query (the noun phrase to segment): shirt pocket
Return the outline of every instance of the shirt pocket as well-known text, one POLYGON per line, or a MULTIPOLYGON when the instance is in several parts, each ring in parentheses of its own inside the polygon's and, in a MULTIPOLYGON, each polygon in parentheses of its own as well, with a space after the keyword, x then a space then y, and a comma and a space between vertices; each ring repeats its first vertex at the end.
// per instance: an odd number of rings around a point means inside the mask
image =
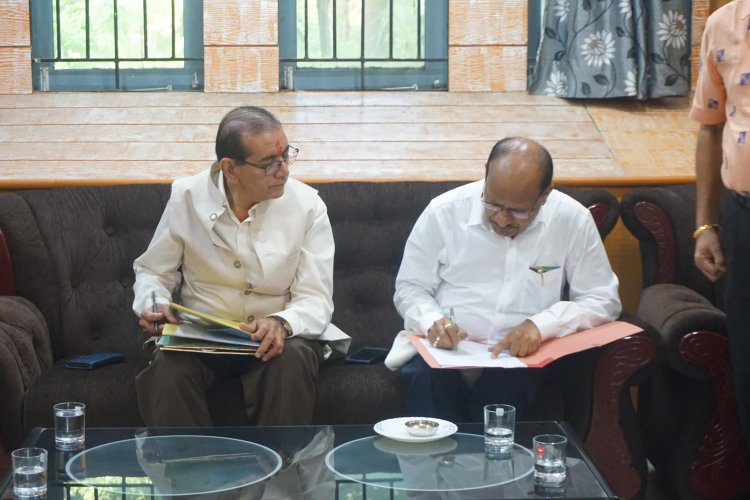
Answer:
POLYGON ((564 292, 564 272, 563 268, 554 263, 545 263, 531 266, 527 271, 522 287, 522 295, 521 299, 523 311, 526 315, 531 315, 539 313, 544 309, 561 300, 564 292))
POLYGON ((265 285, 274 291, 281 292, 289 289, 297 274, 300 260, 301 249, 297 248, 288 253, 279 252, 260 256, 262 262, 265 285))

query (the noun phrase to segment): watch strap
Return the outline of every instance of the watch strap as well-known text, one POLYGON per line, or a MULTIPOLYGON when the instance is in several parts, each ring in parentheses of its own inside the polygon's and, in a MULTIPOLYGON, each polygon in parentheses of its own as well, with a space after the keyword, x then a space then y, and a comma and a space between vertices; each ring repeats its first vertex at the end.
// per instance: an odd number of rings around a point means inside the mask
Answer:
POLYGON ((286 333, 286 337, 288 338, 292 336, 293 336, 293 331, 290 324, 289 324, 287 320, 280 316, 274 315, 268 316, 269 319, 273 319, 279 322, 285 331, 286 333))

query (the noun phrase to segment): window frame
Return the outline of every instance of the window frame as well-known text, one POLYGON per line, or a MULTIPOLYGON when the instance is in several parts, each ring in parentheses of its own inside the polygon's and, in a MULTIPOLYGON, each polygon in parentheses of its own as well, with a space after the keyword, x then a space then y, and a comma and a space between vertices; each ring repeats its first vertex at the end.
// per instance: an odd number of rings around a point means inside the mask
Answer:
MULTIPOLYGON (((74 62, 56 55, 53 15, 53 2, 65 0, 30 0, 32 52, 32 87, 34 91, 119 91, 155 89, 164 90, 202 90, 204 78, 203 37, 203 2, 199 0, 183 0, 184 58, 169 59, 184 62, 183 68, 124 68, 119 66, 134 59, 119 57, 117 49, 111 61, 115 68, 55 68, 55 62, 74 62), (43 88, 43 79, 47 80, 47 89, 43 88)), ((144 61, 160 61, 168 58, 140 58, 144 61)), ((112 0, 115 8, 118 0, 112 0)), ((81 62, 91 60, 83 58, 81 62)))
MULTIPOLYGON (((390 89, 439 90, 448 90, 448 0, 426 0, 425 5, 425 39, 421 67, 407 68, 371 67, 383 61, 382 58, 337 58, 337 62, 354 62, 360 66, 352 68, 319 68, 301 67, 298 63, 318 61, 297 57, 296 8, 296 0, 279 0, 279 80, 281 88, 285 88, 286 72, 289 67, 293 73, 293 90, 385 90, 390 89), (439 81, 439 87, 433 84, 439 81)), ((410 60, 393 59, 393 62, 409 62, 410 60)))

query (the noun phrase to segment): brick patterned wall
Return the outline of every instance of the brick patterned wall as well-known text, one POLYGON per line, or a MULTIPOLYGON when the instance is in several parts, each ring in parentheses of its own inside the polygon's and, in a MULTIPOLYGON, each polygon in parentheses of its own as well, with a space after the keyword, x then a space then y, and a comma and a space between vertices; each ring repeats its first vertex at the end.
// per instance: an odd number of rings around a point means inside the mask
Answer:
MULTIPOLYGON (((449 90, 454 91, 522 91, 526 88, 527 30, 527 0, 449 0, 449 90)), ((278 0, 204 0, 205 92, 274 92, 279 90, 278 0)), ((32 92, 31 71, 31 50, 28 0, 0 0, 0 94, 23 94, 32 92)), ((728 0, 693 0, 692 28, 693 80, 695 84, 701 35, 709 13, 728 0)))
POLYGON ((26 94, 32 92, 31 69, 31 50, 29 4, 29 0, 1 0, 0 5, 0 94, 26 94))

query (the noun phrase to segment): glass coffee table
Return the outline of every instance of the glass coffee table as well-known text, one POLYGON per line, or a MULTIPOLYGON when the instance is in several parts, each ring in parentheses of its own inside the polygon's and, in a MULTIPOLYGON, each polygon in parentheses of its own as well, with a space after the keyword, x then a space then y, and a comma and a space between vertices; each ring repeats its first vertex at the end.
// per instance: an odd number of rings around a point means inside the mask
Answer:
MULTIPOLYGON (((534 434, 559 433, 568 436, 568 474, 565 486, 552 493, 560 498, 617 498, 597 470, 570 426, 557 422, 518 422, 516 430, 516 442, 510 459, 496 460, 485 457, 481 424, 459 424, 457 433, 435 441, 424 443, 406 443, 378 435, 371 425, 276 427, 240 427, 184 429, 87 428, 86 449, 78 452, 62 452, 54 449, 54 429, 35 429, 23 445, 44 447, 49 450, 48 499, 127 498, 179 497, 223 499, 247 498, 366 499, 413 499, 544 498, 551 494, 534 488, 531 442, 534 434)), ((9 474, 0 484, 0 498, 13 490, 9 474)))

